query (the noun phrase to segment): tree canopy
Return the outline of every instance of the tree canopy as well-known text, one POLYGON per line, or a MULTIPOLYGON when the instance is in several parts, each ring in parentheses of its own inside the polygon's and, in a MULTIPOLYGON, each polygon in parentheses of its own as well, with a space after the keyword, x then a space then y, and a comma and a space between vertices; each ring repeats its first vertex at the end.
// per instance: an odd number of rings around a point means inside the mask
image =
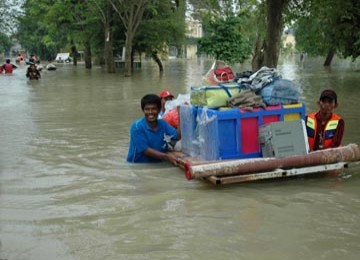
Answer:
POLYGON ((303 8, 303 13, 297 19, 294 27, 296 36, 297 48, 301 51, 307 52, 309 55, 316 56, 318 55, 325 56, 336 52, 345 58, 350 56, 354 61, 360 54, 360 2, 355 0, 345 0, 341 1, 337 0, 309 0, 303 8))
POLYGON ((11 40, 10 36, 16 33, 17 25, 17 20, 16 20, 20 10, 20 1, 18 0, 0 0, 0 53, 8 52, 12 46, 13 44, 11 40))
POLYGON ((0 0, 0 22, 1 20, 0 27, 0 32, 1 32, 8 35, 12 34, 17 31, 16 30, 16 19, 18 15, 19 14, 21 1, 19 0, 0 0))
MULTIPOLYGON (((276 67, 281 43, 281 34, 286 24, 296 32, 297 48, 312 55, 327 55, 337 53, 345 57, 358 58, 360 51, 360 17, 360 2, 355 0, 204 0, 166 0, 162 1, 148 0, 23 0, 22 12, 18 19, 17 36, 21 44, 30 52, 34 52, 46 59, 54 56, 56 52, 70 50, 75 53, 79 49, 84 49, 87 68, 91 68, 91 55, 95 54, 100 62, 107 65, 107 72, 115 72, 114 57, 126 45, 125 73, 131 75, 134 51, 147 52, 158 64, 162 71, 160 55, 171 45, 177 46, 180 51, 184 43, 186 30, 185 17, 190 14, 201 20, 205 35, 198 43, 199 54, 203 53, 233 64, 252 58, 253 70, 257 69, 264 65, 276 67)), ((16 16, 14 11, 21 0, 1 0, 0 5, 0 16, 4 22, 0 24, 1 32, 6 33, 0 36, 1 49, 9 45, 7 37, 11 22, 16 16)))
POLYGON ((12 43, 9 37, 5 34, 1 32, 0 33, 0 53, 3 53, 7 51, 11 48, 12 44, 12 43))
POLYGON ((222 60, 231 64, 239 63, 243 62, 248 59, 251 53, 251 44, 249 40, 244 33, 243 24, 243 19, 240 17, 233 16, 229 16, 224 18, 218 17, 210 20, 207 29, 207 33, 203 38, 199 40, 199 45, 198 54, 206 54, 210 55, 218 60, 222 60))

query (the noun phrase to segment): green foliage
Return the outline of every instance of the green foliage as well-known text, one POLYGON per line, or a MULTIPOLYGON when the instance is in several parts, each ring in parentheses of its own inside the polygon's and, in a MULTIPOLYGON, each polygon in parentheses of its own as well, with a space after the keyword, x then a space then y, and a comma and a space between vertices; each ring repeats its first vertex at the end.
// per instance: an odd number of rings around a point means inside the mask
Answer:
POLYGON ((265 36, 266 24, 265 15, 265 1, 251 0, 199 0, 201 1, 190 0, 191 5, 193 5, 194 9, 193 17, 201 20, 203 26, 204 36, 206 40, 201 40, 200 51, 199 53, 204 53, 215 56, 217 52, 222 52, 221 48, 226 48, 229 54, 229 48, 234 49, 231 55, 226 55, 226 59, 231 59, 235 62, 241 62, 249 57, 257 42, 261 44, 265 36), (225 21, 227 18, 234 19, 234 17, 240 21, 235 25, 238 29, 236 31, 236 35, 241 34, 233 39, 234 33, 232 31, 230 36, 226 35, 221 35, 226 32, 216 32, 213 28, 215 23, 222 20, 225 21), (219 46, 214 45, 205 51, 203 48, 204 41, 207 45, 211 42, 219 46), (227 45, 222 44, 227 41, 227 45), (229 44, 231 40, 233 44, 229 44))
POLYGON ((16 19, 20 12, 19 7, 20 9, 20 4, 21 0, 0 0, 0 32, 1 32, 8 35, 15 33, 16 25, 16 19))
POLYGON ((339 33, 339 45, 338 49, 342 54, 345 58, 350 56, 354 61, 360 54, 360 1, 343 1, 342 6, 344 11, 340 14, 338 14, 337 21, 339 33))
POLYGON ((299 19, 295 27, 296 41, 296 49, 307 52, 311 56, 315 56, 319 55, 321 56, 325 56, 334 43, 328 40, 330 36, 325 34, 325 28, 322 27, 326 26, 318 19, 309 17, 304 17, 299 19))
POLYGON ((24 14, 18 18, 19 23, 17 37, 21 45, 31 53, 35 53, 43 59, 51 58, 54 54, 58 48, 58 46, 56 42, 52 36, 45 19, 45 15, 46 15, 51 5, 53 4, 52 1, 38 0, 28 0, 24 2, 23 8, 24 14))
POLYGON ((84 40, 91 40, 95 34, 93 32, 97 30, 96 26, 102 26, 97 17, 89 13, 89 4, 78 0, 66 0, 62 1, 52 0, 26 0, 23 6, 24 14, 19 19, 19 30, 18 37, 21 44, 31 52, 35 52, 41 57, 47 59, 52 58, 62 49, 66 49, 70 50, 70 45, 77 44, 82 45, 84 40))
POLYGON ((183 5, 177 6, 174 2, 168 1, 155 1, 155 3, 145 10, 144 18, 140 26, 137 34, 134 40, 135 46, 138 50, 145 51, 149 53, 156 52, 160 53, 165 51, 167 46, 174 45, 181 45, 184 43, 185 33, 185 11, 183 5))
POLYGON ((213 16, 220 16, 222 17, 233 16, 239 13, 242 9, 246 9, 251 6, 256 5, 258 1, 256 0, 189 0, 189 3, 194 7, 195 11, 194 18, 202 18, 202 13, 205 10, 213 16))
POLYGON ((5 53, 3 52, 9 51, 12 45, 12 43, 9 37, 5 34, 0 32, 0 53, 5 53))
POLYGON ((248 59, 251 53, 251 44, 248 37, 244 33, 243 22, 241 17, 230 16, 224 19, 222 18, 215 18, 208 23, 207 34, 203 38, 199 40, 198 53, 201 54, 206 54, 211 56, 218 60, 222 60, 231 64, 240 63, 248 59))
POLYGON ((351 0, 337 1, 339 0, 311 0, 313 1, 308 1, 302 14, 298 16, 298 18, 294 27, 296 36, 297 49, 304 51, 313 56, 318 55, 326 56, 329 51, 334 50, 343 55, 343 57, 351 57, 354 61, 360 54, 360 2, 351 0))
MULTIPOLYGON (((114 10, 109 9, 110 4, 109 0, 25 0, 23 7, 24 13, 19 19, 19 30, 18 37, 21 44, 31 52, 35 52, 40 56, 46 58, 50 56, 54 56, 59 50, 70 49, 70 44, 78 45, 80 49, 85 41, 90 42, 96 54, 101 56, 104 51, 104 27, 105 23, 111 24, 111 28, 114 38, 115 53, 118 46, 123 46, 125 38, 125 29, 114 10)), ((185 11, 184 1, 172 1, 150 1, 143 18, 144 22, 141 23, 137 37, 133 43, 137 48, 149 51, 162 51, 165 45, 179 44, 180 46, 184 41, 185 27, 184 21, 185 11)), ((118 48, 120 52, 122 48, 118 48)))

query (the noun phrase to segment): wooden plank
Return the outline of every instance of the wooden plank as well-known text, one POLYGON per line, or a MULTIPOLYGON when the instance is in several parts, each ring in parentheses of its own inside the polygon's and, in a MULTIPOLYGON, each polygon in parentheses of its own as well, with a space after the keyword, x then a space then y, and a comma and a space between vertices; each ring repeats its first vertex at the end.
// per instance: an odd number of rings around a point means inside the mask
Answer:
POLYGON ((279 169, 273 171, 258 173, 238 175, 221 177, 215 176, 211 176, 206 179, 212 183, 217 185, 224 184, 239 183, 255 181, 260 180, 280 178, 288 177, 305 175, 309 174, 324 173, 333 171, 342 170, 347 167, 347 163, 343 162, 338 163, 308 167, 289 169, 285 170, 279 169))
POLYGON ((272 158, 262 158, 240 159, 227 160, 212 162, 206 162, 202 164, 187 164, 185 168, 185 176, 189 179, 204 179, 212 176, 223 177, 228 176, 243 175, 273 171, 280 168, 283 169, 295 169, 318 166, 321 165, 327 165, 342 162, 351 162, 360 161, 360 146, 357 144, 350 144, 345 146, 317 151, 304 155, 298 155, 281 158, 270 157, 272 158))

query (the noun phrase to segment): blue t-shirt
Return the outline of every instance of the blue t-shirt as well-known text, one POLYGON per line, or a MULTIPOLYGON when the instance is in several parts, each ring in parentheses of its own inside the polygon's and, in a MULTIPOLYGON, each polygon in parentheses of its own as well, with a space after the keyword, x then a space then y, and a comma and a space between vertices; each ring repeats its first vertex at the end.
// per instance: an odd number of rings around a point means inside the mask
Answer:
POLYGON ((155 130, 151 129, 146 120, 145 117, 143 117, 134 122, 131 127, 130 132, 130 141, 128 154, 127 161, 135 163, 140 162, 146 163, 151 162, 158 162, 162 161, 145 155, 144 152, 146 149, 151 148, 161 152, 166 152, 168 149, 168 142, 171 140, 178 140, 177 130, 171 126, 165 121, 161 119, 158 120, 157 129, 155 130))

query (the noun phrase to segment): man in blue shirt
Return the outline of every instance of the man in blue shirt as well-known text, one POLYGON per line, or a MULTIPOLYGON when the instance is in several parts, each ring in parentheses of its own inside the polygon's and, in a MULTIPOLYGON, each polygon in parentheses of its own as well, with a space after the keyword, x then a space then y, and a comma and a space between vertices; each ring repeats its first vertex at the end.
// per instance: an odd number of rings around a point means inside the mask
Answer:
POLYGON ((177 166, 177 160, 175 156, 167 153, 171 141, 178 140, 180 136, 179 132, 165 121, 157 118, 161 108, 161 101, 160 97, 154 94, 147 94, 141 100, 141 106, 144 116, 133 123, 130 130, 130 141, 127 159, 128 162, 139 163, 143 163, 158 162, 166 160, 177 166))

